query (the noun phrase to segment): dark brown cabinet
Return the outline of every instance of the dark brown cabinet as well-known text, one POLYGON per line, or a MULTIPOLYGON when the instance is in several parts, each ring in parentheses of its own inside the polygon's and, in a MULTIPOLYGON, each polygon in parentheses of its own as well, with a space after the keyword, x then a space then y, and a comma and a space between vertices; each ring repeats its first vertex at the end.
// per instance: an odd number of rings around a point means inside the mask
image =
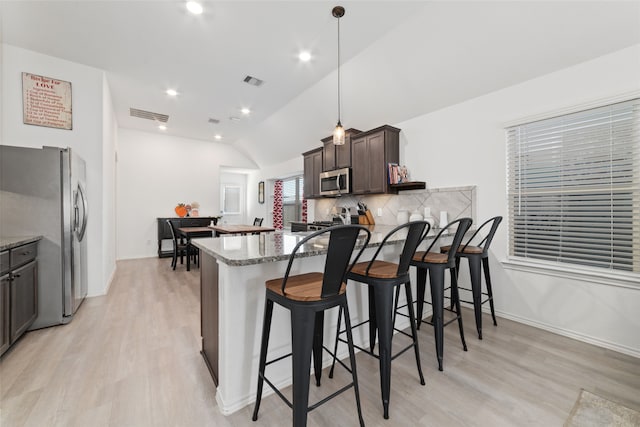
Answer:
MULTIPOLYGON (((211 222, 217 224, 218 217, 166 217, 164 218, 157 218, 158 255, 159 258, 172 256, 172 250, 169 249, 165 250, 162 249, 162 240, 172 240, 172 235, 169 226, 165 220, 170 219, 174 224, 176 228, 185 227, 204 227, 210 225, 211 222)), ((211 232, 207 233, 202 233, 202 236, 195 235, 194 237, 211 237, 211 232)))
POLYGON ((10 274, 11 287, 10 292, 10 339, 11 343, 15 342, 27 329, 35 320, 37 316, 37 262, 34 260, 25 265, 12 271, 10 274))
POLYGON ((386 125, 360 134, 351 139, 352 153, 352 194, 359 194, 396 193, 389 185, 387 175, 388 163, 399 163, 399 135, 400 129, 386 125))
POLYGON ((2 273, 0 280, 0 356, 24 334, 37 317, 38 311, 37 288, 38 283, 37 270, 37 242, 11 248, 2 252, 2 273))
POLYGON ((10 311, 9 307, 10 299, 10 287, 9 274, 3 274, 0 279, 0 335, 0 355, 4 353, 10 346, 10 326, 9 315, 10 311))
POLYGON ((323 169, 322 163, 323 159, 323 149, 322 147, 303 153, 304 163, 304 198, 309 199, 320 197, 319 176, 323 169))
POLYGON ((352 167, 351 150, 351 139, 362 131, 351 128, 345 131, 345 145, 333 145, 333 135, 322 139, 323 145, 322 158, 322 171, 329 171, 344 168, 352 167))

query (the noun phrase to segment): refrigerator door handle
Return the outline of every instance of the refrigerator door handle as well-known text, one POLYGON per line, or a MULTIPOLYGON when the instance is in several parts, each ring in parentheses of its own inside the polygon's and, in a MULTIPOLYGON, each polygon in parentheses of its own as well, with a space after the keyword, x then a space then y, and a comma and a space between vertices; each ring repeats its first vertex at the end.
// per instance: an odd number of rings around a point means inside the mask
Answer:
POLYGON ((87 222, 87 202, 84 191, 80 183, 78 183, 74 204, 75 218, 75 223, 74 228, 75 228, 78 241, 82 241, 86 230, 87 222), (79 220, 79 216, 78 197, 80 197, 82 204, 82 222, 80 227, 79 220), (79 225, 80 229, 78 230, 79 225))

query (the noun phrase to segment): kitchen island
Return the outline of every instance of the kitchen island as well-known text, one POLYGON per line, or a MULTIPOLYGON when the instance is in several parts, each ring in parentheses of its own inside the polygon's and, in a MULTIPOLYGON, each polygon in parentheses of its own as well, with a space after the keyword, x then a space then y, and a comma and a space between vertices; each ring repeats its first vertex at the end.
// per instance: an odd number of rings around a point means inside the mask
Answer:
MULTIPOLYGON (((265 281, 283 276, 291 253, 296 244, 310 233, 292 233, 285 230, 260 235, 234 236, 196 240, 192 243, 201 250, 201 312, 202 354, 217 386, 216 399, 222 414, 230 414, 255 401, 256 385, 264 307, 265 281)), ((290 352, 290 320, 288 311, 280 308, 274 308, 268 355, 268 360, 290 352)), ((291 274, 324 270, 327 240, 315 239, 300 248, 292 269, 291 274)), ((368 292, 366 286, 349 282, 347 292, 353 325, 368 318, 368 292)), ((291 383, 291 366, 289 358, 269 366, 268 375, 277 387, 285 387, 291 383)), ((394 226, 369 226, 372 234, 368 247, 362 255, 362 260, 370 260, 383 238, 394 226)), ((324 333, 324 343, 334 343, 338 309, 326 313, 324 333)), ((400 234, 395 239, 395 244, 386 246, 378 258, 393 261, 398 259, 404 239, 400 234)), ((354 329, 354 342, 362 346, 368 346, 368 328, 354 329)), ((409 326, 407 319, 401 316, 397 320, 397 328, 403 329, 409 326)), ((348 355, 346 346, 338 346, 338 357, 344 358, 348 355)), ((328 355, 324 354, 323 367, 328 365, 331 361, 328 355)), ((271 389, 267 387, 264 395, 272 393, 271 389)))

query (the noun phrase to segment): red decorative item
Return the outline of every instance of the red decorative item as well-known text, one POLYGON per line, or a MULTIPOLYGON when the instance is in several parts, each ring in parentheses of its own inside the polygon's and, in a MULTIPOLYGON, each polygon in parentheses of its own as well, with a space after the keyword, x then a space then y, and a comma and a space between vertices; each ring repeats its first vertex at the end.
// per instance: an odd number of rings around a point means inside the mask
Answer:
POLYGON ((302 219, 301 217, 302 222, 307 222, 308 215, 307 214, 308 209, 307 206, 307 200, 303 198, 302 203, 302 219))
POLYGON ((283 229, 283 182, 280 180, 276 180, 274 184, 274 197, 273 220, 273 227, 276 229, 283 229))
POLYGON ((185 217, 187 213, 187 211, 186 207, 182 204, 176 206, 175 210, 176 214, 180 217, 185 217))

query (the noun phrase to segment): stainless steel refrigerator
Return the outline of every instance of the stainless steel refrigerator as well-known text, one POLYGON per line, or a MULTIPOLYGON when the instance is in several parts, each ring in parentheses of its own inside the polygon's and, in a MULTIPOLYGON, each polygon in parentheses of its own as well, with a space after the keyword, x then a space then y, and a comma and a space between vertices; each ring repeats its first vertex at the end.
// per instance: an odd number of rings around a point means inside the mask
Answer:
POLYGON ((87 220, 86 163, 70 149, 53 147, 31 148, 0 145, 0 235, 7 237, 42 235, 38 250, 38 316, 30 329, 36 329, 70 322, 74 314, 87 294, 88 277, 87 272, 87 239, 86 234, 87 220))

